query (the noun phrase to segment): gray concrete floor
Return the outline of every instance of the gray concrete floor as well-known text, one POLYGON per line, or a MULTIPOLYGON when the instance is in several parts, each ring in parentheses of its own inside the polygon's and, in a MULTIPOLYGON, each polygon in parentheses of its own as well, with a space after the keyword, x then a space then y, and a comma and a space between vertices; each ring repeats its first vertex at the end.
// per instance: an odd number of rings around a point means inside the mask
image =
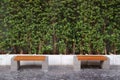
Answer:
POLYGON ((120 80, 120 69, 118 69, 114 66, 112 66, 110 70, 104 70, 97 68, 84 68, 80 71, 73 71, 73 66, 51 66, 49 67, 49 71, 47 72, 43 72, 40 67, 41 66, 22 66, 20 70, 18 71, 10 71, 10 66, 1 66, 0 69, 0 80, 120 80))

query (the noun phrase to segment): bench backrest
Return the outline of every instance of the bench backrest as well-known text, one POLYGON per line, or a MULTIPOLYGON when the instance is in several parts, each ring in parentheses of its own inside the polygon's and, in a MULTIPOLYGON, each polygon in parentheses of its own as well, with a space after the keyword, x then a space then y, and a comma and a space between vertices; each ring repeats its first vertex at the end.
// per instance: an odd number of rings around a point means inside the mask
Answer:
POLYGON ((45 61, 46 57, 47 56, 15 56, 14 60, 19 61, 31 61, 29 60, 36 61, 45 61))
POLYGON ((98 60, 103 61, 107 60, 107 57, 105 56, 96 56, 84 55, 85 56, 80 55, 82 56, 77 56, 78 60, 98 60))

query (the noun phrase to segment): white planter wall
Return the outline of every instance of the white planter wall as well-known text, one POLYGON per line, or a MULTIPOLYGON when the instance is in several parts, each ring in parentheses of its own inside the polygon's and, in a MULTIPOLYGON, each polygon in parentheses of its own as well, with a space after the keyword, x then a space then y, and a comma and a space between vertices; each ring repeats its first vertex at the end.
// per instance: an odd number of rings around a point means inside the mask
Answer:
POLYGON ((0 65, 10 65, 11 63, 11 58, 15 55, 9 55, 5 54, 7 55, 0 55, 0 65))
POLYGON ((110 59, 110 64, 113 65, 120 65, 120 55, 105 55, 108 56, 110 59))
POLYGON ((62 55, 48 55, 48 59, 49 65, 61 65, 62 63, 61 59, 62 61, 62 55))
POLYGON ((73 55, 63 55, 61 60, 61 64, 64 65, 73 65, 73 55))
MULTIPOLYGON (((50 65, 73 65, 73 56, 75 55, 45 55, 48 56, 49 64, 50 65)), ((11 58, 16 55, 11 55, 5 54, 7 55, 0 55, 0 66, 4 65, 2 66, 7 65, 11 65, 11 58)), ((110 58, 110 64, 113 65, 120 65, 120 55, 104 55, 107 56, 110 58)), ((39 65, 40 62, 38 61, 25 61, 20 63, 23 65, 25 65, 34 64, 39 65)))

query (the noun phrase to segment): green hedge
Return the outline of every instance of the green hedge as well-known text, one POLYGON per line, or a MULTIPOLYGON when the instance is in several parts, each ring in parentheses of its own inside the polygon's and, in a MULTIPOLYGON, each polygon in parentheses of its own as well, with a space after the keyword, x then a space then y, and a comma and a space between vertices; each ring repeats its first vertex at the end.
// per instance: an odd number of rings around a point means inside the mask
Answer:
POLYGON ((8 52, 9 51, 13 51, 10 53, 24 53, 35 54, 33 53, 40 54, 87 54, 108 54, 112 53, 115 54, 119 54, 120 52, 120 28, 119 9, 120 11, 119 5, 120 1, 118 0, 113 0, 109 1, 103 0, 0 0, 0 50, 8 52))

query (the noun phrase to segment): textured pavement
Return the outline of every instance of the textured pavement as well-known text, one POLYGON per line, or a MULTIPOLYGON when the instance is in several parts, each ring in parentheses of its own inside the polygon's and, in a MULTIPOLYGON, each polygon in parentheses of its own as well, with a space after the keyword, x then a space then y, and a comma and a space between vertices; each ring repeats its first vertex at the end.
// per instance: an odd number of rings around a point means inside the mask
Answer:
POLYGON ((0 80, 120 80, 120 69, 114 69, 114 68, 109 70, 95 69, 83 69, 80 71, 73 71, 73 66, 51 66, 49 67, 49 71, 47 72, 43 72, 40 67, 41 66, 26 66, 20 67, 22 68, 18 71, 10 71, 10 67, 8 65, 7 67, 3 66, 1 67, 0 68, 0 80))

